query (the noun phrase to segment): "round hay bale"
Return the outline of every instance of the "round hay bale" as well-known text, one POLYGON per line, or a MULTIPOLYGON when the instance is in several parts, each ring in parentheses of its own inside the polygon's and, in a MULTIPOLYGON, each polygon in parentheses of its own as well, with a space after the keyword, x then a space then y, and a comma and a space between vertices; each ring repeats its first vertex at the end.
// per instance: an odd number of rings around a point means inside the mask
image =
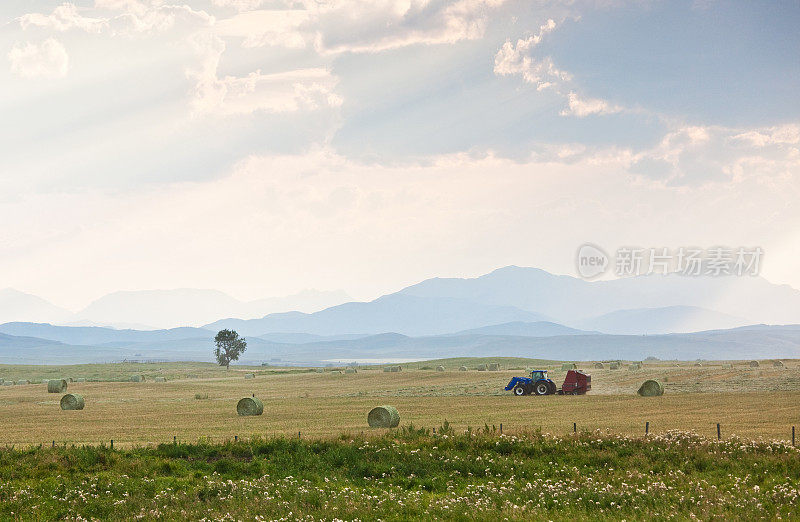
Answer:
POLYGON ((664 394, 664 386, 659 382, 655 380, 646 380, 640 387, 637 393, 641 396, 649 397, 656 396, 660 396, 664 394))
POLYGON ((20 380, 16 381, 16 384, 19 385, 25 385, 30 384, 30 381, 26 379, 22 379, 24 380, 20 380))
POLYGON ((368 426, 376 428, 393 428, 398 426, 400 421, 399 411, 393 406, 386 405, 373 408, 368 414, 368 426))
POLYGON ((642 366, 640 363, 631 363, 629 366, 629 370, 636 371, 636 370, 640 370, 642 366))
POLYGON ((324 369, 322 368, 316 368, 315 371, 317 373, 324 373, 324 369))
POLYGON ((253 379, 255 378, 255 374, 251 373, 245 374, 245 379, 253 379))
POLYGON ((48 393, 62 393, 66 392, 67 386, 67 381, 64 379, 52 379, 47 381, 47 389, 48 393))
POLYGON ((461 366, 459 369, 459 371, 468 371, 468 368, 465 366, 461 366))
POLYGON ((160 377, 155 377, 154 382, 166 382, 166 378, 165 377, 159 376, 160 377))
POLYGON ((132 382, 144 382, 145 380, 144 376, 140 375, 134 375, 130 377, 129 381, 132 382))
POLYGON ((208 399, 209 397, 208 393, 196 393, 194 397, 197 401, 198 400, 208 399))
POLYGON ((485 364, 481 364, 477 366, 477 370, 480 371, 486 371, 487 369, 487 365, 485 364))
POLYGON ((614 363, 610 363, 609 368, 611 370, 618 370, 620 367, 619 363, 613 362, 614 363))
POLYGON ((489 363, 488 367, 488 371, 498 371, 500 370, 500 366, 499 363, 489 363))
POLYGON ((572 370, 573 369, 577 369, 577 365, 574 363, 563 363, 561 366, 561 370, 564 371, 572 370))
POLYGON ((80 410, 84 409, 85 403, 83 396, 76 394, 65 394, 60 401, 60 406, 62 410, 80 410))
POLYGON ((444 372, 445 371, 445 367, 441 365, 440 365, 436 367, 436 371, 440 372, 444 372))
POLYGON ((760 366, 759 362, 756 360, 754 360, 749 363, 749 365, 750 367, 755 368, 760 366))
POLYGON ((3 381, 2 384, 4 386, 12 386, 14 385, 14 381, 10 380, 8 381, 3 381))
POLYGON ((253 416, 262 415, 264 407, 262 402, 260 399, 253 397, 247 397, 240 400, 237 404, 237 413, 241 416, 253 416))
POLYGON ((784 367, 784 363, 783 362, 779 360, 775 360, 774 362, 773 360, 773 367, 779 367, 783 368, 784 367))

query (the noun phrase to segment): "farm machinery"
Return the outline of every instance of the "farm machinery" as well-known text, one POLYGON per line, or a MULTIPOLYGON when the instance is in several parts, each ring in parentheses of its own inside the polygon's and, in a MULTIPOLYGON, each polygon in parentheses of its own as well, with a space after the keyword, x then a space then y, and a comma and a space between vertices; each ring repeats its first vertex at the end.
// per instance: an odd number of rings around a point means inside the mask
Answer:
POLYGON ((538 395, 551 395, 555 394, 564 395, 577 395, 584 394, 591 389, 591 375, 587 374, 580 370, 569 370, 561 388, 557 388, 555 383, 548 377, 547 370, 532 370, 529 377, 513 377, 505 388, 506 391, 513 391, 514 395, 521 396, 533 394, 538 395))

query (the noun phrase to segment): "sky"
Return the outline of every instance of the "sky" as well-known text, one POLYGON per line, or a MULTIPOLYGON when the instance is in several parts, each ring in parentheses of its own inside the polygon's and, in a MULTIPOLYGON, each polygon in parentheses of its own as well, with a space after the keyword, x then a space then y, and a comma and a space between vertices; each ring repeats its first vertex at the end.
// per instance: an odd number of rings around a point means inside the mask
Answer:
POLYGON ((4 0, 0 12, 0 285, 39 295, 72 310, 117 289, 217 288, 243 300, 286 295, 305 289, 340 290, 366 300, 433 276, 473 277, 506 265, 535 266, 555 273, 575 275, 575 251, 586 241, 612 251, 619 247, 762 247, 762 276, 800 289, 800 4, 794 1, 735 2, 697 1, 332 0, 100 0, 86 1, 4 0))

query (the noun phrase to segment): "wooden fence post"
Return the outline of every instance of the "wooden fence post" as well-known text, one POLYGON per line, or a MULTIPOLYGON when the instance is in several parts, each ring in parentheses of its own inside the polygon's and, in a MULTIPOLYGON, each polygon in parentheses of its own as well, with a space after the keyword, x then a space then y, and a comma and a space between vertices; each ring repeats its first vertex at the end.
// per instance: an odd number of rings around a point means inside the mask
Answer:
POLYGON ((716 428, 717 426, 717 439, 720 440, 721 440, 721 434, 720 423, 717 423, 716 428))

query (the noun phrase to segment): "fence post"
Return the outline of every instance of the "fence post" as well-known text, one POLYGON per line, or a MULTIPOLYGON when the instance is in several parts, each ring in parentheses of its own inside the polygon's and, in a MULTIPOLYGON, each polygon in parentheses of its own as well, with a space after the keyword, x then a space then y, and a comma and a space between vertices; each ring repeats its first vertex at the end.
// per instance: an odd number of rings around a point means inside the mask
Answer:
POLYGON ((53 439, 52 444, 52 448, 55 448, 55 442, 53 439))
POLYGON ((502 436, 503 432, 503 425, 504 424, 500 423, 500 433, 502 436))
POLYGON ((113 443, 114 443, 113 439, 111 439, 110 444, 110 449, 114 450, 113 449, 113 443))
POLYGON ((717 439, 720 440, 721 440, 721 434, 720 423, 717 423, 716 428, 717 426, 717 439))
POLYGON ((175 435, 173 437, 173 441, 174 445, 177 445, 177 439, 175 435))
POLYGON ((235 435, 234 437, 234 441, 237 442, 238 442, 238 435, 235 435))
POLYGON ((301 439, 301 433, 302 432, 298 431, 298 439, 301 439))
POLYGON ((573 426, 573 432, 576 433, 577 433, 577 425, 574 421, 573 426))
POLYGON ((792 426, 792 445, 794 448, 795 444, 795 426, 792 426))
POLYGON ((649 421, 646 422, 645 434, 646 436, 649 435, 649 421))

